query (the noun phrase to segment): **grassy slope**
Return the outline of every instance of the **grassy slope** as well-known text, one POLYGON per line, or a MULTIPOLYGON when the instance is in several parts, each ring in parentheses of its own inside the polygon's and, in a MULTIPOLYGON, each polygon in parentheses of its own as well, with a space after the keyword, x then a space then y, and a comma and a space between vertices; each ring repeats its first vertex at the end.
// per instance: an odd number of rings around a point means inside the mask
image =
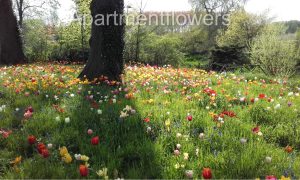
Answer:
POLYGON ((81 68, 76 66, 42 65, 26 66, 0 69, 1 82, 0 93, 1 91, 0 105, 7 105, 0 113, 0 129, 13 130, 12 134, 7 138, 0 137, 0 178, 79 178, 78 166, 83 162, 75 160, 74 155, 79 153, 89 156, 90 171, 89 178, 98 178, 96 171, 107 166, 109 178, 123 177, 128 178, 185 178, 185 170, 193 170, 195 178, 201 178, 202 168, 207 167, 212 169, 214 178, 253 178, 273 175, 280 177, 286 171, 291 177, 292 173, 299 177, 300 159, 299 153, 300 143, 300 129, 299 112, 295 110, 300 103, 299 96, 286 96, 291 91, 298 92, 297 88, 277 83, 262 83, 252 77, 247 78, 242 76, 209 74, 199 70, 166 68, 156 69, 149 67, 127 68, 126 83, 121 92, 115 95, 111 93, 120 87, 103 85, 97 86, 87 85, 83 82, 78 82, 75 78, 81 68), (49 158, 45 159, 38 154, 35 147, 28 144, 27 139, 28 135, 35 135, 41 142, 53 144, 53 148, 49 150, 51 154, 49 158), (237 114, 236 118, 225 117, 225 122, 222 126, 213 120, 212 113, 218 114, 225 110, 230 110, 237 114), (66 146, 73 158, 72 163, 68 164, 62 161, 58 151, 61 146, 66 146), (120 118, 120 112, 128 105, 135 109, 136 113, 124 118, 120 118), (248 101, 263 93, 275 100, 271 103, 266 100, 260 100, 254 104, 248 101), (25 122, 23 115, 27 106, 32 106, 34 110, 33 117, 25 122), (215 100, 203 92, 204 87, 210 87, 218 92, 215 100), (91 145, 90 141, 93 136, 100 136, 100 144, 96 146, 91 145), (14 167, 10 163, 16 156, 22 156, 22 162, 14 167), (256 124, 260 126, 263 137, 251 132, 256 124), (175 144, 181 144, 180 155, 174 157, 175 144), (283 148, 290 144, 295 149, 292 154, 288 154, 283 148), (130 92, 134 94, 134 98, 129 100, 124 97, 130 92), (86 98, 92 95, 97 104, 91 105, 91 101, 86 98), (248 103, 239 102, 240 97, 247 97, 248 103), (193 119, 190 123, 186 118, 188 114, 192 114, 193 119), (264 162, 267 156, 272 157, 272 163, 264 162), (64 112, 58 111, 52 106, 57 104, 64 112), (93 135, 87 135, 87 129, 93 129, 93 135), (247 139, 246 145, 240 142, 241 137, 247 139), (200 133, 206 134, 203 140, 198 137, 200 133), (184 160, 184 152, 189 154, 188 160, 184 160), (70 117, 70 123, 63 122, 66 117, 70 117), (278 110, 273 108, 278 104, 282 104, 278 110), (102 110, 104 114, 97 114, 98 109, 102 110), (288 102, 293 102, 292 106, 288 108, 288 102), (145 122, 144 118, 149 118, 151 122, 145 122), (55 100, 54 95, 60 99, 55 100), (55 119, 59 116, 61 121, 55 119), (103 99, 103 103, 98 102, 103 99), (27 98, 26 93, 30 94, 27 98), (123 90, 127 88, 128 92, 123 90))

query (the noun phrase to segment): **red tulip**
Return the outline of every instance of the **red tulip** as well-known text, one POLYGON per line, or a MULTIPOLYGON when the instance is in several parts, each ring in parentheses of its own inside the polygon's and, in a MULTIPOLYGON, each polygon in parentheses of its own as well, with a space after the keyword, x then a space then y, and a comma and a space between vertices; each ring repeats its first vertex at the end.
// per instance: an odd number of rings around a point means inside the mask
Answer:
POLYGON ((37 146, 38 151, 41 155, 42 153, 42 152, 45 148, 46 150, 46 145, 42 143, 39 143, 37 146))
POLYGON ((95 138, 94 136, 91 140, 91 144, 94 145, 98 145, 99 143, 99 137, 97 135, 95 138))
POLYGON ((267 97, 266 96, 265 94, 260 94, 259 97, 259 99, 263 99, 267 97))
POLYGON ((266 176, 266 180, 276 180, 277 178, 275 176, 271 175, 270 176, 266 176))
POLYGON ((261 131, 260 130, 259 126, 258 125, 257 127, 253 128, 252 131, 255 135, 256 134, 261 131))
POLYGON ((194 120, 193 119, 192 115, 188 115, 190 116, 187 116, 187 120, 190 121, 194 120))
POLYGON ((210 168, 204 168, 202 172, 202 175, 204 179, 212 179, 212 173, 210 168))
POLYGON ((30 112, 33 113, 34 112, 33 108, 34 107, 30 106, 25 110, 30 112))
POLYGON ((50 155, 49 151, 47 150, 49 149, 42 149, 41 154, 44 158, 48 158, 50 155))
POLYGON ((81 176, 84 177, 88 176, 89 171, 87 167, 84 165, 80 165, 79 170, 81 176))
POLYGON ((144 119, 144 122, 149 123, 150 121, 150 117, 149 119, 148 117, 144 119))
POLYGON ((32 145, 36 143, 36 137, 32 135, 28 136, 28 142, 31 146, 32 145))

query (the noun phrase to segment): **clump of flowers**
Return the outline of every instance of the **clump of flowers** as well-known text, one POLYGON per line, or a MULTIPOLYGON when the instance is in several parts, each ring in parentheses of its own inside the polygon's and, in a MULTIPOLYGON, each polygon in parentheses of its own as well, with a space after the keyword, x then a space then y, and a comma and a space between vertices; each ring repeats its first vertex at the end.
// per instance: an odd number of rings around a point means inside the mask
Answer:
POLYGON ((101 177, 106 180, 110 179, 109 178, 108 173, 108 169, 106 168, 102 168, 104 169, 101 169, 95 173, 100 177, 101 177))
POLYGON ((68 151, 68 149, 64 146, 59 149, 59 150, 62 161, 63 161, 68 164, 69 163, 71 163, 73 159, 72 158, 68 151))

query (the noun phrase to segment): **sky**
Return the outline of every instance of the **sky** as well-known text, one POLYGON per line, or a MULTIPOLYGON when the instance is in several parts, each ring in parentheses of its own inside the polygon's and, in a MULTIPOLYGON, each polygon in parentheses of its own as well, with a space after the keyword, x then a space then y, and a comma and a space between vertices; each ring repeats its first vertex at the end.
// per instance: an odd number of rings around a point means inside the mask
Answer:
MULTIPOLYGON (((246 6, 246 11, 254 13, 262 13, 268 10, 270 17, 274 17, 276 21, 300 20, 300 0, 249 0, 246 6)), ((191 6, 188 2, 188 0, 143 0, 145 7, 145 11, 181 11, 190 10, 191 6)), ((71 0, 60 0, 61 6, 59 10, 59 16, 63 21, 67 21, 71 19, 73 15, 73 10, 74 5, 71 0)), ((126 5, 130 5, 134 7, 140 7, 140 0, 125 0, 126 5)))

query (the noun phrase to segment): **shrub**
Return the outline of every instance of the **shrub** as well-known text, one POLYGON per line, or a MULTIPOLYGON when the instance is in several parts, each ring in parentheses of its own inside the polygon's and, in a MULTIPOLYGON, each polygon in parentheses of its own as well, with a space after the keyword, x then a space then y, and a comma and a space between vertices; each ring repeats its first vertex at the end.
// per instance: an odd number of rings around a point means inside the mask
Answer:
POLYGON ((181 63, 184 58, 184 54, 180 51, 181 44, 181 40, 177 36, 171 35, 167 35, 161 36, 153 35, 149 41, 145 44, 142 50, 141 58, 143 62, 153 65, 167 65, 177 66, 181 63))
POLYGON ((246 64, 250 64, 249 59, 246 54, 245 51, 244 47, 232 46, 226 46, 222 47, 216 47, 211 53, 211 58, 210 65, 209 65, 211 69, 216 71, 229 70, 233 70, 237 68, 246 64))
POLYGON ((294 41, 284 40, 282 38, 285 32, 285 28, 281 25, 268 25, 263 31, 261 35, 257 37, 251 45, 251 61, 253 65, 259 66, 264 73, 268 75, 283 77, 288 77, 292 75, 295 71, 295 67, 297 63, 296 52, 296 45, 294 41))

